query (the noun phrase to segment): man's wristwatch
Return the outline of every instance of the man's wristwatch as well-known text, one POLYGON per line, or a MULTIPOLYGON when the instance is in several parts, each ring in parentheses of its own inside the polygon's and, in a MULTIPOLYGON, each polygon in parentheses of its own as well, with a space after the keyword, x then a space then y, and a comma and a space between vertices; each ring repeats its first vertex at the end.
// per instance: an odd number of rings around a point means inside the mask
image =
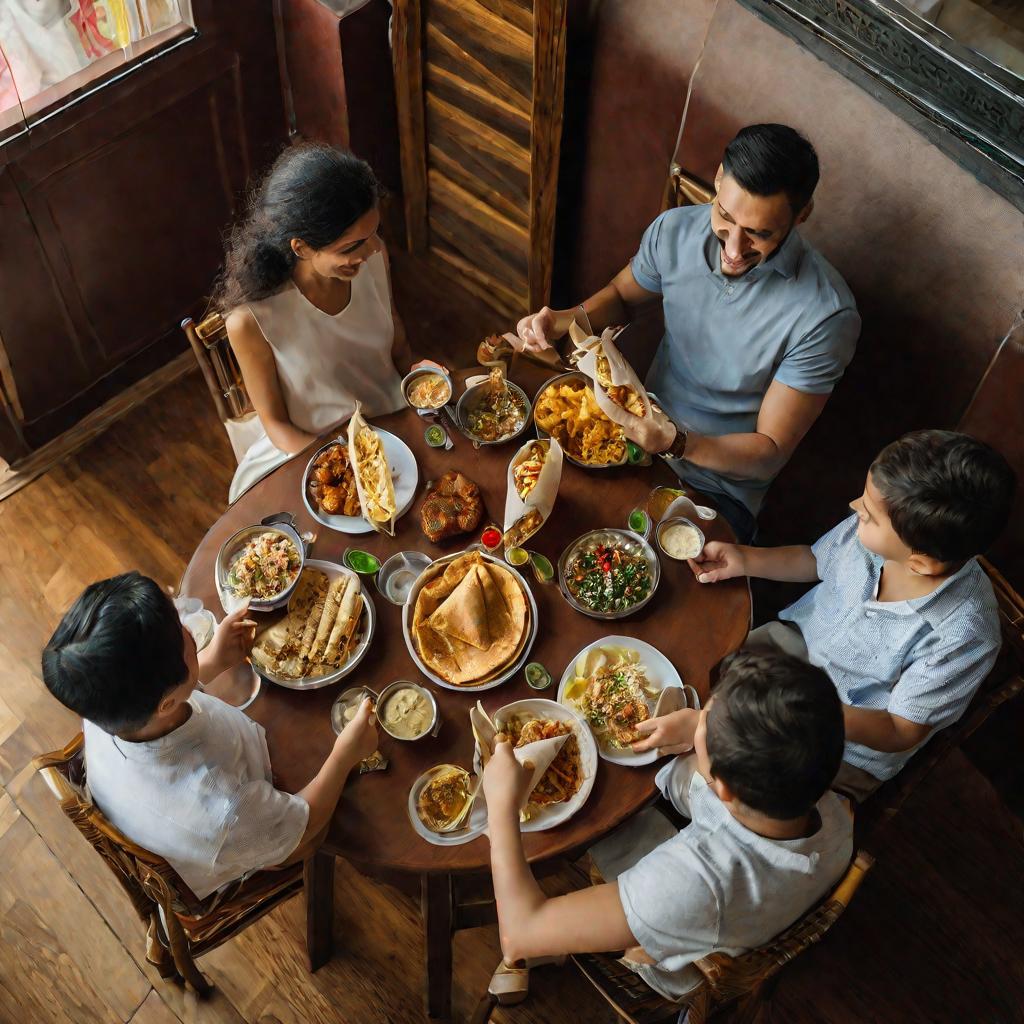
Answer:
POLYGON ((661 457, 667 460, 679 460, 684 458, 688 437, 688 431, 676 425, 676 434, 671 444, 668 449, 662 452, 658 453, 661 457))

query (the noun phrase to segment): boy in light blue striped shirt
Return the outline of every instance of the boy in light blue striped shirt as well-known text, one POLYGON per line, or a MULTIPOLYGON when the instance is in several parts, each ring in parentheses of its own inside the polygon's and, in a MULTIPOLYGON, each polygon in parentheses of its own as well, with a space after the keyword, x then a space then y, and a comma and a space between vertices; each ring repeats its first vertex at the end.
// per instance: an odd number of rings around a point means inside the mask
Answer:
POLYGON ((863 494, 850 504, 854 514, 810 546, 759 548, 711 541, 693 567, 700 583, 711 583, 741 575, 792 582, 821 582, 780 614, 780 619, 750 632, 747 648, 779 648, 826 669, 844 704, 846 746, 835 788, 860 801, 897 773, 934 732, 958 721, 995 661, 1000 645, 1000 627, 994 590, 975 556, 993 544, 1008 519, 1015 487, 1014 472, 993 448, 965 435, 947 431, 927 430, 911 433, 884 448, 868 471, 863 494))

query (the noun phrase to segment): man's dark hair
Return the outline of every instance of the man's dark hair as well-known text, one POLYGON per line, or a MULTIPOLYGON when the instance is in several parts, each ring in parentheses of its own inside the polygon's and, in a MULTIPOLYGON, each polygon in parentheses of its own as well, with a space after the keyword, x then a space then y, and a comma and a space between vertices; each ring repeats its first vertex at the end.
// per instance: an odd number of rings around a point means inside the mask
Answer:
POLYGON ((985 551, 997 538, 1009 519, 1017 478, 1004 457, 990 446, 967 435, 946 430, 922 430, 908 434, 884 448, 871 466, 870 477, 883 497, 892 526, 899 538, 915 553, 926 555, 945 563, 962 562, 985 551))
POLYGON ((64 616, 42 654, 43 678, 48 689, 63 705, 109 732, 118 733, 141 727, 148 721, 167 692, 185 681, 189 671, 184 657, 184 640, 175 604, 155 581, 134 571, 89 585, 64 616))
POLYGON ((759 196, 770 196, 785 192, 795 216, 810 201, 819 179, 819 165, 817 155, 811 143, 793 128, 779 124, 757 124, 741 129, 726 148, 722 161, 724 173, 728 174, 746 191, 759 196))
POLYGON ((781 652, 740 652, 731 659, 716 686, 706 720, 707 749, 712 775, 728 785, 738 800, 754 811, 775 819, 793 819, 809 812, 831 784, 839 768, 844 746, 844 722, 841 704, 836 689, 823 669, 781 652))

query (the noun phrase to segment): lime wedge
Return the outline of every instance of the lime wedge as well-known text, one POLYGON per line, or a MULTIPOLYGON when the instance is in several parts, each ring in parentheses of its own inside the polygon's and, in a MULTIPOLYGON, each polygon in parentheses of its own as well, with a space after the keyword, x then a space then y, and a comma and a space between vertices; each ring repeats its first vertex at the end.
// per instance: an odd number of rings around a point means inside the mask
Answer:
POLYGON ((514 547, 507 550, 505 557, 509 564, 515 566, 520 566, 524 564, 528 561, 530 556, 525 549, 518 547, 514 547))
POLYGON ((535 577, 540 583, 549 583, 553 580, 554 574, 554 569, 549 559, 538 552, 530 552, 530 558, 535 577))

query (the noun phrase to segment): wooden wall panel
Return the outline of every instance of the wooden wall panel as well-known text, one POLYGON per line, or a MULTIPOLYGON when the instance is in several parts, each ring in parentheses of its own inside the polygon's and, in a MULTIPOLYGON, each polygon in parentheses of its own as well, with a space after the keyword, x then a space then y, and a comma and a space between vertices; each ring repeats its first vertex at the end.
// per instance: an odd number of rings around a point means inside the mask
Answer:
POLYGON ((395 7, 400 45, 396 49, 396 78, 402 116, 403 177, 410 248, 430 251, 440 264, 507 318, 519 318, 531 306, 546 303, 550 286, 555 194, 561 126, 565 46, 565 0, 546 0, 534 8, 533 0, 405 0, 395 7), (426 45, 414 50, 414 37, 426 45))

